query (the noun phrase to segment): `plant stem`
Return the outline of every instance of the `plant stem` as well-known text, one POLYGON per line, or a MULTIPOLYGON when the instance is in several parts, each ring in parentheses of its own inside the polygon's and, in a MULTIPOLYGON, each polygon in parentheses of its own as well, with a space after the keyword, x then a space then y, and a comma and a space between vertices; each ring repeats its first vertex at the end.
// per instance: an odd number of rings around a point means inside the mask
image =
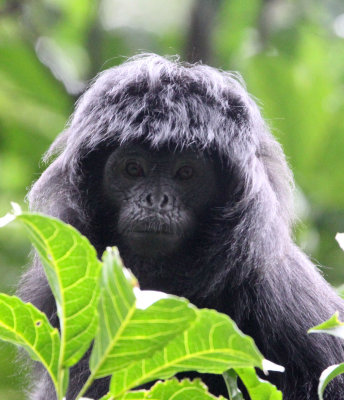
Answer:
POLYGON ((68 374, 69 372, 68 368, 67 370, 60 368, 58 374, 57 393, 57 400, 63 400, 64 396, 64 383, 65 375, 66 371, 68 374))
POLYGON ((222 374, 225 381, 229 397, 229 400, 244 400, 242 393, 239 389, 237 385, 237 381, 238 377, 234 369, 229 369, 222 374))
POLYGON ((79 400, 85 393, 90 386, 94 380, 94 376, 91 374, 88 378, 86 382, 81 389, 77 396, 75 400, 79 400))

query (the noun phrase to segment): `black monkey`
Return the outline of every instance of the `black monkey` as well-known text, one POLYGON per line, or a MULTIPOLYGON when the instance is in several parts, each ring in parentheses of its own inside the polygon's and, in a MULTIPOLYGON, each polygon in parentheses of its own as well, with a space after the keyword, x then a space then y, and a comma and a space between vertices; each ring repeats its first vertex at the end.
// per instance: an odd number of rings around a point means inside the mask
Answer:
MULTIPOLYGON (((326 335, 308 335, 306 330, 328 318, 338 309, 343 315, 343 303, 307 258, 293 242, 291 236, 293 214, 291 201, 292 177, 280 146, 270 133, 261 116, 257 106, 236 77, 207 66, 185 64, 154 55, 139 55, 118 66, 101 73, 79 101, 69 126, 55 141, 46 157, 58 155, 31 190, 29 197, 31 208, 56 216, 73 225, 89 238, 100 255, 107 245, 118 245, 126 266, 133 270, 143 289, 154 289, 184 296, 199 307, 214 308, 231 316, 242 330, 253 337, 265 357, 286 367, 286 373, 271 374, 268 378, 282 390, 286 400, 312 400, 317 398, 316 389, 320 373, 328 366, 344 360, 344 348, 340 341, 326 335)), ((19 292, 23 299, 31 302, 47 313, 53 324, 57 324, 55 304, 38 259, 24 276, 19 292)), ((88 375, 87 356, 71 372, 71 388, 66 399, 72 400, 88 375)), ((42 376, 32 396, 33 400, 54 399, 54 392, 48 377, 42 376)), ((343 378, 339 377, 329 386, 326 399, 344 400, 343 378)), ((227 394, 220 376, 203 376, 213 394, 227 394)), ((87 396, 98 398, 107 392, 108 378, 95 381, 87 396)))

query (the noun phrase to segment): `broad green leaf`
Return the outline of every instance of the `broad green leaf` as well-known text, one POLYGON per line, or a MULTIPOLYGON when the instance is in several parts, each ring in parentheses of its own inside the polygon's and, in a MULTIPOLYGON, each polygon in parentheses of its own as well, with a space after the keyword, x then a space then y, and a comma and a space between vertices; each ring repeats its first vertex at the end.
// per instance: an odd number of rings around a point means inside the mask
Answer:
POLYGON ((340 337, 338 338, 344 339, 344 323, 342 323, 339 319, 339 314, 337 311, 331 318, 324 322, 310 329, 309 329, 308 333, 327 333, 333 336, 340 337))
POLYGON ((97 307, 99 298, 99 275, 101 263, 97 259, 96 252, 87 239, 83 236, 73 227, 53 218, 33 213, 20 213, 17 206, 14 206, 14 215, 9 214, 2 219, 2 225, 10 221, 11 217, 23 223, 27 230, 30 238, 39 253, 50 286, 55 297, 60 324, 61 337, 60 362, 63 367, 70 367, 80 360, 89 347, 95 335, 98 321, 97 307))
MULTIPOLYGON (((186 379, 179 381, 176 379, 172 379, 164 382, 157 382, 146 394, 145 399, 164 400, 171 400, 169 399, 178 400, 204 400, 225 399, 222 396, 216 397, 210 394, 206 386, 200 379, 196 379, 192 381, 186 379)), ((127 400, 127 396, 123 398, 127 400)))
MULTIPOLYGON (((331 318, 324 322, 312 328, 307 332, 311 333, 325 333, 344 339, 344 323, 339 320, 339 314, 337 311, 331 318)), ((337 376, 344 373, 344 364, 336 364, 338 365, 333 365, 325 369, 322 373, 320 377, 318 389, 318 395, 320 400, 323 400, 323 396, 326 386, 337 376)))
POLYGON ((208 373, 221 374, 230 368, 251 367, 263 367, 263 358, 256 346, 253 339, 243 334, 229 317, 212 310, 197 310, 198 320, 185 332, 169 342, 165 348, 155 353, 151 358, 129 365, 126 369, 118 371, 111 379, 110 392, 115 396, 123 395, 127 391, 144 383, 158 379, 167 379, 179 372, 192 370, 202 373, 208 373))
MULTIPOLYGON (((196 310, 185 300, 163 295, 167 298, 155 302, 146 309, 138 309, 139 305, 135 296, 132 282, 133 278, 123 267, 117 249, 108 249, 104 256, 104 263, 102 271, 101 296, 99 309, 100 325, 95 341, 90 361, 90 368, 95 378, 106 376, 126 367, 131 363, 151 356, 153 352, 165 346, 167 342, 189 327, 190 323, 196 319, 196 310)), ((141 291, 140 296, 144 295, 146 291, 141 291)))
POLYGON ((255 369, 251 367, 247 368, 235 368, 235 370, 244 384, 249 394, 251 399, 258 400, 282 400, 282 393, 271 383, 261 379, 257 375, 255 369))
MULTIPOLYGON (((143 390, 138 390, 140 391, 135 391, 129 392, 119 399, 122 400, 142 400, 146 399, 147 391, 143 390)), ((107 400, 118 400, 114 398, 116 397, 110 395, 109 399, 104 399, 107 400)))
POLYGON ((325 369, 322 373, 319 380, 318 391, 319 400, 323 400, 323 395, 326 387, 333 379, 339 375, 344 373, 344 363, 341 364, 333 365, 325 369))
MULTIPOLYGON (((209 393, 207 387, 199 378, 192 381, 185 379, 179 382, 176 378, 162 382, 160 381, 154 384, 150 390, 131 391, 120 397, 120 400, 147 400, 145 399, 154 400, 195 400, 193 399, 202 400, 225 400, 224 396, 217 397, 209 393)), ((100 400, 115 400, 115 397, 108 395, 110 397, 105 397, 100 400)))
POLYGON ((33 359, 42 363, 50 375, 55 386, 57 386, 58 376, 58 364, 60 349, 60 339, 58 330, 51 326, 46 316, 30 303, 25 303, 15 296, 9 296, 5 294, 0 294, 0 339, 25 348, 33 359))

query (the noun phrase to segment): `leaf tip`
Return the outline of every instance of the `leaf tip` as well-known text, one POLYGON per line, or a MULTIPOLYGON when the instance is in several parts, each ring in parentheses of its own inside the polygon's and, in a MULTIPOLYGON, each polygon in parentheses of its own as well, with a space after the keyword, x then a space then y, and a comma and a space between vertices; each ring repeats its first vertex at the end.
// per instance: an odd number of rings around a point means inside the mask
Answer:
POLYGON ((139 309, 143 310, 149 307, 156 302, 162 299, 165 299, 170 297, 169 295, 163 292, 147 290, 141 290, 137 287, 134 287, 134 292, 136 299, 136 307, 139 309))
POLYGON ((267 375, 269 371, 280 372, 284 372, 285 370, 286 369, 282 366, 274 363, 266 359, 263 359, 262 363, 263 369, 264 374, 267 375))
POLYGON ((12 211, 8 213, 4 216, 0 218, 0 228, 5 226, 7 225, 14 220, 15 220, 18 215, 22 214, 22 212, 21 208, 18 203, 12 202, 11 201, 12 211))
POLYGON ((22 214, 22 210, 19 204, 14 202, 11 202, 12 210, 13 214, 16 216, 20 215, 22 214))
POLYGON ((335 238, 342 250, 344 250, 344 233, 337 233, 335 237, 335 238))

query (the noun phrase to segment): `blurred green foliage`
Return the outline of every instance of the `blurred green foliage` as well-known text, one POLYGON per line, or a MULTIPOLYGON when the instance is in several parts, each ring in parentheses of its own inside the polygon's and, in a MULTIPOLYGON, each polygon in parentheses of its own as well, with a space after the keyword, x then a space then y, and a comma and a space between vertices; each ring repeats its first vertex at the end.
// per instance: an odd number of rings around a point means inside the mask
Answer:
MULTIPOLYGON (((1 0, 0 5, 0 216, 10 209, 9 202, 13 200, 22 204, 27 189, 44 168, 38 161, 58 133, 62 131, 76 100, 91 78, 99 71, 122 62, 124 58, 143 50, 163 54, 181 54, 182 58, 192 60, 186 48, 195 49, 195 54, 203 54, 204 62, 223 69, 240 71, 246 81, 248 89, 261 103, 263 112, 273 131, 283 145, 297 182, 296 207, 301 222, 295 232, 297 241, 316 262, 326 266, 323 270, 326 277, 334 284, 344 283, 344 257, 334 239, 336 232, 344 230, 344 123, 344 3, 340 0, 315 1, 299 0, 176 0, 169 2, 154 0, 1 0), (212 9, 212 17, 206 15, 200 16, 212 9), (208 49, 202 37, 208 37, 208 49), (199 24, 197 33, 197 21, 207 21, 199 24)), ((28 260, 29 245, 20 229, 14 226, 0 231, 0 291, 13 292, 21 270, 28 260)), ((14 349, 1 344, 0 375, 0 398, 10 400, 22 399, 23 380, 9 360, 15 358, 14 349)))

